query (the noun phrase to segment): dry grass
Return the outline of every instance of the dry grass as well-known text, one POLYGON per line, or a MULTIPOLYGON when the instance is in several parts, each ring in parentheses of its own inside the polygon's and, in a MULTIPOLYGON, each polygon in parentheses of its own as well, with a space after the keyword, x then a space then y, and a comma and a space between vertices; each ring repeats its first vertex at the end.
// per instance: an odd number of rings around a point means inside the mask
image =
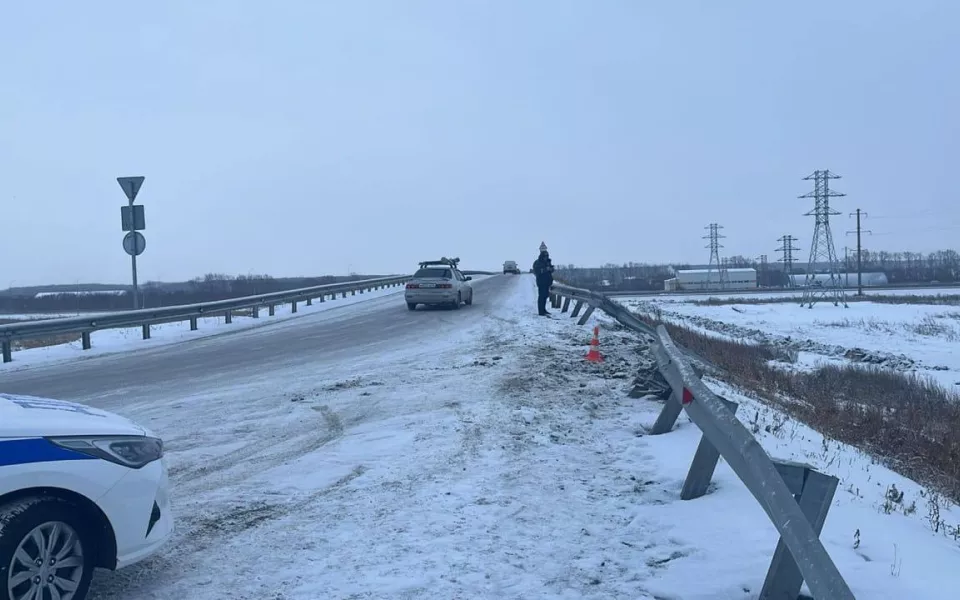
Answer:
POLYGON ((638 315, 651 325, 664 324, 675 342, 700 355, 726 372, 729 382, 776 406, 825 435, 868 452, 884 460, 891 468, 908 477, 941 491, 955 501, 960 501, 960 395, 944 389, 932 380, 914 375, 852 365, 828 365, 806 372, 786 370, 770 364, 770 360, 782 360, 777 350, 768 346, 743 344, 706 335, 682 326, 660 322, 646 315, 638 315))
MULTIPOLYGON (((80 340, 81 334, 77 333, 75 334, 66 334, 44 338, 20 340, 13 342, 13 350, 17 351, 22 350, 59 345, 80 340)), ((23 320, 17 319, 6 319, 0 318, 0 325, 6 324, 23 322, 23 320)))
POLYGON ((81 333, 65 334, 42 338, 21 340, 14 342, 14 349, 19 350, 24 350, 59 345, 74 342, 81 339, 81 333))

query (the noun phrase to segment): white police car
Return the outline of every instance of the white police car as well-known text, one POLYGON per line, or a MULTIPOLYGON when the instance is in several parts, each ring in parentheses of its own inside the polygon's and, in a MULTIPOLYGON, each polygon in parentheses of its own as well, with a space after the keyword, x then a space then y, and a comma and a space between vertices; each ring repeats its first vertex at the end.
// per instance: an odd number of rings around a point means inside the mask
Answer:
POLYGON ((143 428, 115 414, 74 403, 27 396, 0 394, 0 600, 54 599, 81 600, 86 596, 95 566, 115 570, 152 555, 173 532, 162 441, 143 428))

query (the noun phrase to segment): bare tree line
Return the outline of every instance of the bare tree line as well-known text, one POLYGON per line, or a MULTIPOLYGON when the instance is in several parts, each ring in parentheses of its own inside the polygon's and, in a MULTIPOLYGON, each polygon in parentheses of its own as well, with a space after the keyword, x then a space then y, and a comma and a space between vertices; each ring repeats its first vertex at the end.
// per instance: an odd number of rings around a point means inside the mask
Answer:
MULTIPOLYGON (((186 282, 174 283, 146 282, 140 286, 141 306, 147 308, 206 302, 238 297, 268 293, 374 277, 364 275, 277 278, 264 274, 243 274, 235 276, 221 273, 209 273, 186 282)), ((59 285, 16 290, 0 297, 0 313, 12 314, 49 313, 64 313, 126 310, 132 307, 129 286, 98 286, 92 291, 78 291, 77 286, 59 285), (125 293, 110 293, 111 290, 125 293)))

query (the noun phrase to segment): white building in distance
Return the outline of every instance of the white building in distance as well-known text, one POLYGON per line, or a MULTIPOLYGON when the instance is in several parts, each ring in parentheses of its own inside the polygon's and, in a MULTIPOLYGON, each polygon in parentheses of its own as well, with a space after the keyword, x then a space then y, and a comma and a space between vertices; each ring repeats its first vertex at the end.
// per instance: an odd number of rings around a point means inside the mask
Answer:
POLYGON ((740 290, 757 288, 757 271, 753 268, 725 268, 711 270, 705 269, 677 270, 675 278, 665 280, 664 285, 665 291, 676 291, 685 290, 689 291, 706 290, 740 290), (721 270, 723 275, 723 280, 721 283, 721 270))

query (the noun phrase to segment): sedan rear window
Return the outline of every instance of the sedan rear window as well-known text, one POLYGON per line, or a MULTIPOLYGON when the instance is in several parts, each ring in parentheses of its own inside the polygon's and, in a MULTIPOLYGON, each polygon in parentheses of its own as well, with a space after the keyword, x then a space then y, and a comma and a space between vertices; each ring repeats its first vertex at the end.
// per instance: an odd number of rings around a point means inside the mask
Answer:
POLYGON ((452 273, 450 269, 438 268, 424 268, 417 271, 414 276, 416 278, 445 278, 449 279, 452 278, 452 273))

